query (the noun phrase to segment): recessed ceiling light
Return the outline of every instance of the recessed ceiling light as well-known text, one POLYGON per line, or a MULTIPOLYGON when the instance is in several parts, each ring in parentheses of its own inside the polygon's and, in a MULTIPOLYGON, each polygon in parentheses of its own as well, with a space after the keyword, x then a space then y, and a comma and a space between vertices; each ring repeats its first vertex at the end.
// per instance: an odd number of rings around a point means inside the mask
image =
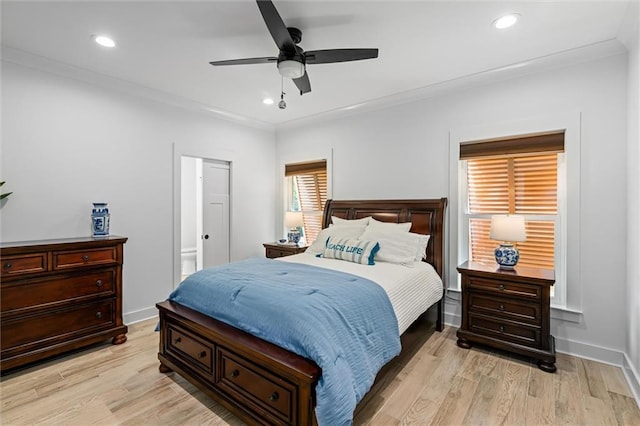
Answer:
POLYGON ((505 29, 510 27, 514 25, 518 20, 520 15, 516 13, 511 13, 502 16, 499 18, 493 21, 493 26, 497 29, 505 29))
POLYGON ((103 35, 92 35, 93 40, 98 44, 104 47, 115 47, 116 45, 115 41, 111 38, 107 36, 103 35))
POLYGON ((264 100, 263 98, 263 103, 267 105, 271 105, 274 104, 274 100, 270 98, 265 98, 264 100))

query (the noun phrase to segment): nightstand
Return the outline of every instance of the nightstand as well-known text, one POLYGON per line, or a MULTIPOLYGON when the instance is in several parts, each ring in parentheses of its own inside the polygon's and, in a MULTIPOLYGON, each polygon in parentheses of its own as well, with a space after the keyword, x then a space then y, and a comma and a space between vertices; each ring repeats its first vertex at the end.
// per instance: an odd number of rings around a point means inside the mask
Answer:
POLYGON ((266 258, 276 258, 288 256, 305 252, 308 247, 299 247, 295 245, 290 245, 274 243, 264 243, 266 258))
POLYGON ((502 270, 496 265, 487 265, 471 262, 465 262, 456 269, 461 274, 462 288, 462 325, 457 332, 458 346, 466 349, 470 348, 472 342, 486 345, 538 359, 537 365, 541 370, 552 373, 556 371, 555 343, 554 338, 550 333, 550 288, 555 282, 555 271, 522 267, 517 266, 514 270, 502 270))

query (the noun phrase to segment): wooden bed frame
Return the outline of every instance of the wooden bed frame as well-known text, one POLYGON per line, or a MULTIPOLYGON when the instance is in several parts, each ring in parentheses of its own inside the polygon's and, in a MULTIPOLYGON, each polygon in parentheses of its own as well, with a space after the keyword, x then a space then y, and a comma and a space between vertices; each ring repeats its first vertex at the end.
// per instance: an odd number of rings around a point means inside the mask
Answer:
MULTIPOLYGON (((290 352, 219 321, 173 302, 165 301, 157 304, 160 318, 159 369, 163 374, 174 370, 248 424, 272 424, 313 425, 317 423, 315 416, 315 385, 321 374, 321 369, 312 361, 290 352)), ((441 277, 443 272, 443 224, 447 198, 430 200, 396 200, 344 201, 328 200, 324 209, 323 228, 328 227, 332 216, 348 219, 356 219, 371 216, 380 221, 400 223, 412 221, 411 232, 430 235, 426 261, 432 264, 441 277)), ((421 322, 432 310, 437 310, 436 331, 443 331, 444 297, 415 322, 421 322)), ((403 336, 403 351, 405 351, 405 338, 409 330, 403 336)))

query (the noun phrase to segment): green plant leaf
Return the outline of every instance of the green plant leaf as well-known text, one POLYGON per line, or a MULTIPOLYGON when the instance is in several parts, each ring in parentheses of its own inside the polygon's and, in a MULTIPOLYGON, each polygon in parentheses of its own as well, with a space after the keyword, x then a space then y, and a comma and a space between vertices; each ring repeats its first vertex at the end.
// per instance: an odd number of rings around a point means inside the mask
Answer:
POLYGON ((11 194, 13 193, 11 192, 8 193, 0 194, 0 200, 1 200, 7 197, 11 194))

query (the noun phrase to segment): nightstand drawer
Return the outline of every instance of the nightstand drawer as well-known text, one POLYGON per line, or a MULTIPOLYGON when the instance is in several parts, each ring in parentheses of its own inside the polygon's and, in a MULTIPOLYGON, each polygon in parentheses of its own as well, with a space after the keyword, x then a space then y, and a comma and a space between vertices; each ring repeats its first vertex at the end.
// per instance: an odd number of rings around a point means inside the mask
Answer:
POLYGON ((305 252, 308 247, 301 247, 294 245, 284 245, 273 243, 264 243, 263 245, 265 248, 265 256, 272 259, 282 257, 293 255, 305 252))
POLYGON ((287 256, 294 254, 294 253, 290 251, 286 251, 281 249, 267 248, 266 251, 266 257, 269 258, 277 258, 287 256))
POLYGON ((486 296, 473 292, 468 293, 469 301, 469 308, 470 312, 480 313, 491 316, 498 316, 518 321, 531 323, 537 325, 541 325, 541 305, 538 303, 528 303, 520 302, 504 297, 486 296))
POLYGON ((495 294, 503 295, 511 297, 515 297, 532 300, 541 300, 542 295, 540 286, 523 284, 501 280, 496 280, 480 277, 469 276, 468 281, 468 287, 471 289, 483 291, 495 294))
POLYGON ((496 338, 500 340, 513 342, 525 345, 529 347, 534 347, 539 348, 542 344, 541 331, 540 327, 531 326, 527 326, 523 324, 517 324, 509 321, 477 314, 469 312, 469 330, 474 333, 496 338))

